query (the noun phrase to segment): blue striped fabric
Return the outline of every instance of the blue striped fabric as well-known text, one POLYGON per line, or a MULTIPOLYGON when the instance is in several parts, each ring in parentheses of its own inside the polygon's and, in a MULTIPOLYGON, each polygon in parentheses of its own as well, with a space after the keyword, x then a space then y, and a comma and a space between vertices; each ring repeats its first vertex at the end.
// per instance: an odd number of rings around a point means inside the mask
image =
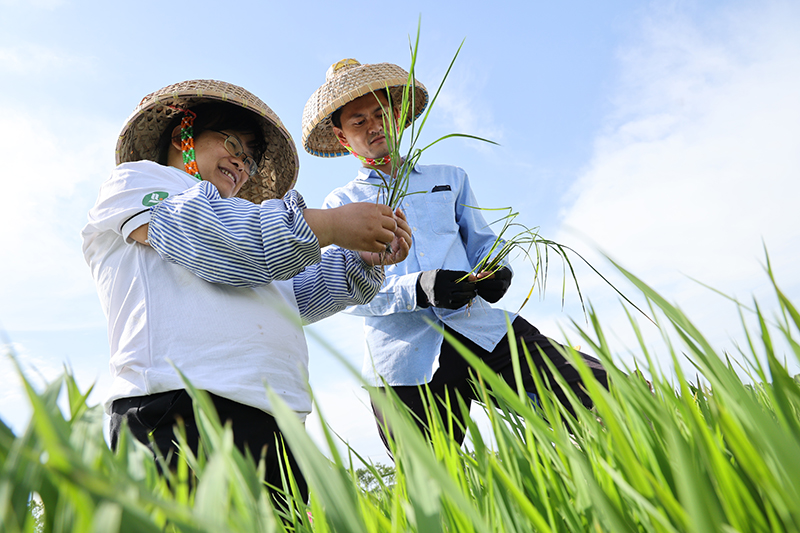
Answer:
POLYGON ((321 262, 308 268, 293 278, 294 290, 301 316, 305 323, 311 323, 332 315, 352 305, 362 305, 368 303, 378 292, 384 281, 383 268, 366 266, 356 252, 332 246, 322 256, 321 262))
POLYGON ((152 208, 147 240, 161 258, 187 268, 205 281, 239 287, 253 287, 277 280, 293 279, 294 290, 301 316, 308 323, 327 317, 349 306, 368 303, 379 290, 385 276, 381 268, 367 266, 356 252, 332 247, 321 255, 318 241, 303 217, 304 199, 293 189, 281 200, 268 200, 259 205, 239 198, 222 199, 213 184, 201 182, 181 193, 168 198, 152 208))

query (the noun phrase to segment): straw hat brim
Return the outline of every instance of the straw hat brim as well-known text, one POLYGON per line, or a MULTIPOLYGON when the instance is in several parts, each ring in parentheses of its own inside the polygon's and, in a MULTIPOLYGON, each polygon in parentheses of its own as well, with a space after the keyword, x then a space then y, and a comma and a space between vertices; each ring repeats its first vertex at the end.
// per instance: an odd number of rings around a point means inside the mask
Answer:
POLYGON ((251 111, 257 116, 262 126, 266 145, 265 153, 258 163, 259 171, 246 182, 236 196, 258 203, 268 199, 280 198, 296 184, 299 166, 298 154, 293 139, 276 114, 263 102, 253 94, 238 86, 215 80, 190 80, 168 86, 145 96, 127 120, 120 133, 116 148, 116 163, 144 160, 156 161, 158 157, 158 143, 165 129, 177 111, 169 106, 185 109, 207 102, 225 102, 236 105, 251 111))
MULTIPOLYGON (((403 90, 409 80, 408 72, 396 65, 388 63, 370 64, 361 65, 356 60, 342 60, 350 62, 329 73, 325 83, 312 94, 305 106, 303 116, 303 147, 310 154, 321 157, 334 157, 348 155, 347 150, 340 144, 333 131, 331 114, 355 99, 379 90, 389 88, 393 105, 399 105, 402 100, 403 90)), ((413 98, 413 110, 406 124, 406 128, 422 114, 428 103, 428 92, 424 85, 415 79, 413 98)))

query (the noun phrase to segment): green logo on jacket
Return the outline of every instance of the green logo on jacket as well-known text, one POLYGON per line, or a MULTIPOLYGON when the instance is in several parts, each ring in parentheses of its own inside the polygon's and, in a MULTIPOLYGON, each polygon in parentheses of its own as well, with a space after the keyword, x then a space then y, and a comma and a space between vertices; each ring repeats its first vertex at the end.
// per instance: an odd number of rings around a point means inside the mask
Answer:
POLYGON ((159 191, 155 191, 144 196, 142 203, 143 205, 148 207, 153 206, 157 204, 168 197, 169 194, 167 192, 159 191))

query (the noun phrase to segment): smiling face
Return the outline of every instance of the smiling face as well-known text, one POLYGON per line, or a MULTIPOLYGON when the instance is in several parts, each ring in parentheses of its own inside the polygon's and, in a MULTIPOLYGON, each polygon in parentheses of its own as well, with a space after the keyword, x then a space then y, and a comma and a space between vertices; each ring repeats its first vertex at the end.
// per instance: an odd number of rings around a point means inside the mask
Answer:
MULTIPOLYGON (((214 184, 222 196, 226 198, 237 195, 249 177, 248 167, 259 165, 267 148, 263 119, 251 110, 226 102, 205 102, 190 108, 191 114, 195 116, 192 127, 196 161, 201 178, 214 184), (236 136, 229 138, 228 149, 225 142, 229 135, 236 136), (251 165, 243 163, 244 156, 251 165)), ((159 141, 159 148, 156 162, 185 171, 181 142, 181 124, 184 113, 174 113, 169 124, 165 128, 159 141)))
MULTIPOLYGON (((196 160, 199 172, 203 180, 208 181, 216 187, 223 198, 234 197, 249 178, 247 167, 241 158, 230 154, 225 145, 226 135, 233 135, 237 137, 243 146, 245 154, 252 158, 254 154, 250 146, 256 138, 254 134, 241 132, 233 130, 225 130, 221 132, 210 130, 205 130, 194 138, 196 160)), ((184 170, 179 136, 180 132, 179 126, 176 133, 177 137, 173 136, 170 165, 180 169, 184 170)))
POLYGON ((341 127, 333 126, 334 133, 349 144, 355 153, 368 158, 377 159, 388 155, 389 150, 384 133, 384 116, 383 109, 388 109, 388 101, 382 90, 374 94, 370 93, 351 101, 342 108, 340 118, 341 127))

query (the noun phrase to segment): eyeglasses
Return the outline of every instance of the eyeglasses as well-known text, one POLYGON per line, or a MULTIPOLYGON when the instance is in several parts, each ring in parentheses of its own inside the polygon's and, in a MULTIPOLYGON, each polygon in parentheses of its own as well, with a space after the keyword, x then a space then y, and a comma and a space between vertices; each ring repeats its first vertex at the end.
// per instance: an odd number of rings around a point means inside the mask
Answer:
POLYGON ((245 153, 242 143, 237 136, 216 130, 211 130, 225 136, 224 146, 230 155, 241 159, 248 174, 251 177, 258 172, 258 164, 249 156, 245 153))

